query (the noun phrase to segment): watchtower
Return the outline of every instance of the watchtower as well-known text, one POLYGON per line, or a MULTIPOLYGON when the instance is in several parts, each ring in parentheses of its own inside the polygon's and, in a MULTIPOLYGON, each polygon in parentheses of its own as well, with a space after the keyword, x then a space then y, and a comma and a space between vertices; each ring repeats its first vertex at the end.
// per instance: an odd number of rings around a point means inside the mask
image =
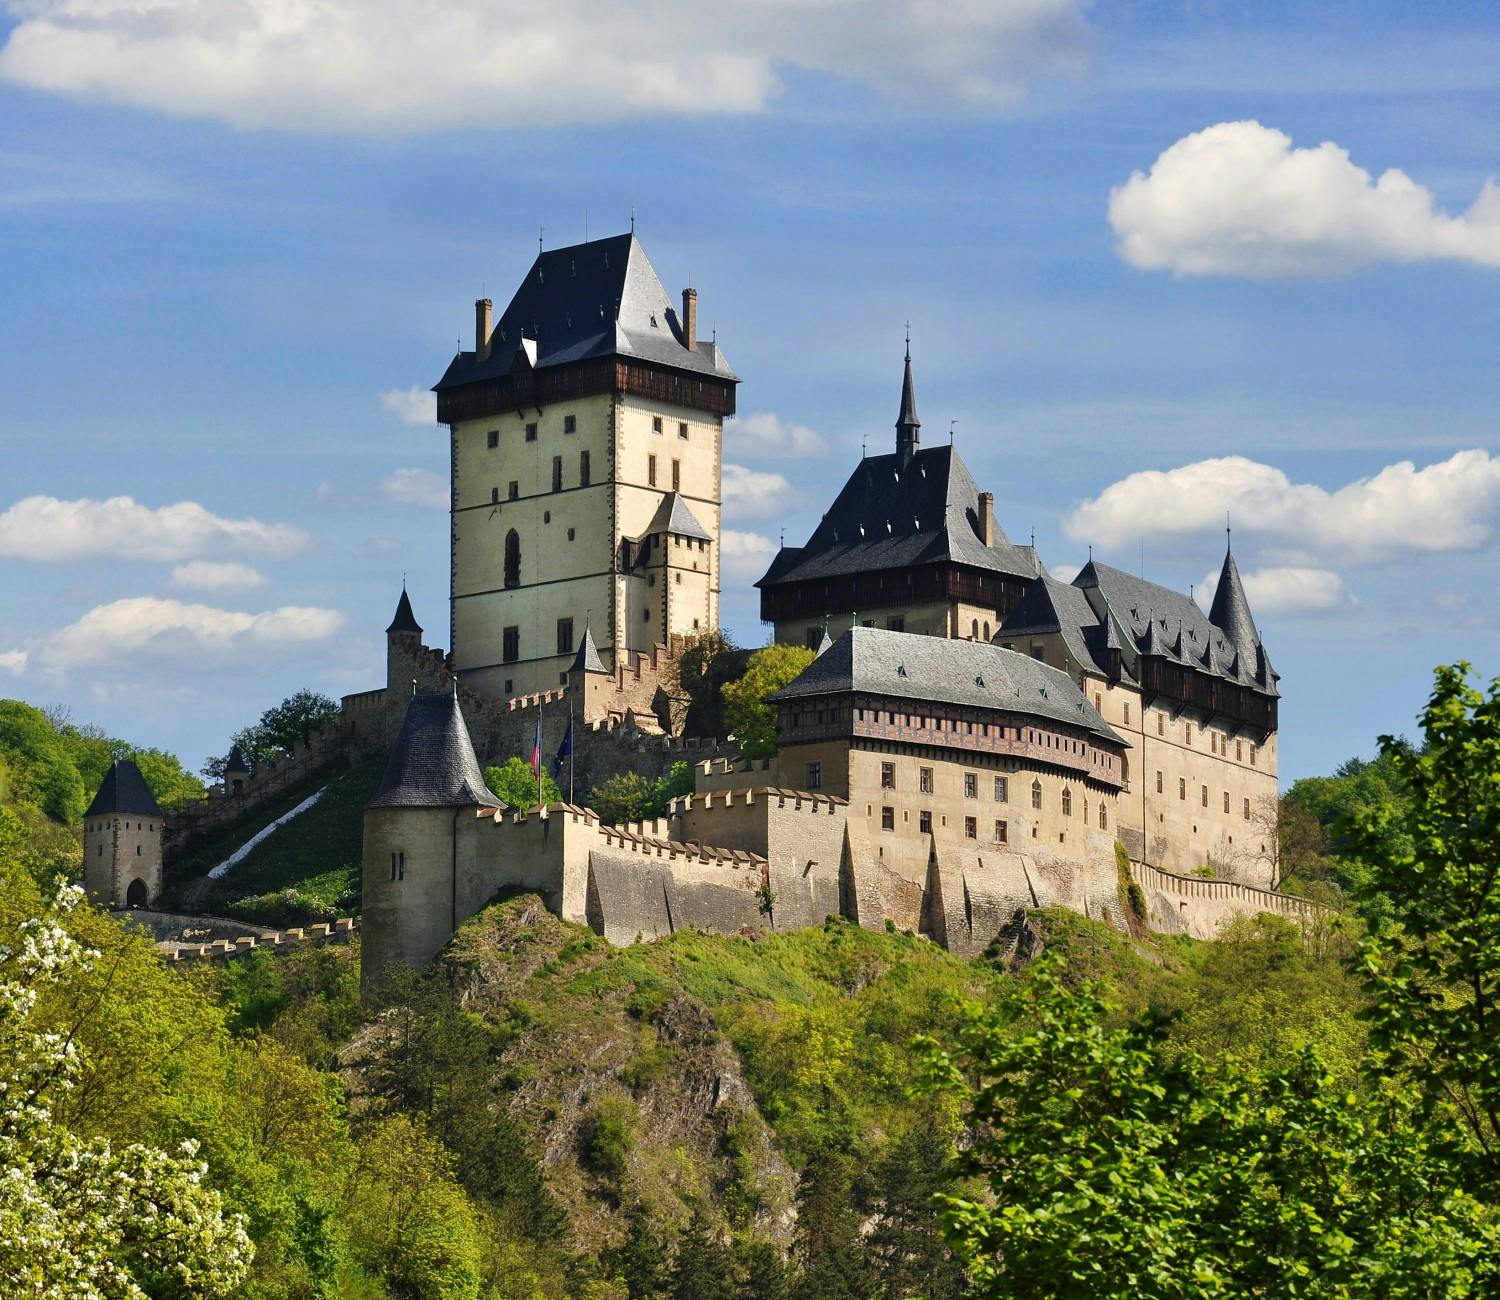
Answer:
POLYGON ((123 759, 113 762, 85 815, 84 838, 84 887, 91 900, 108 908, 147 908, 156 906, 162 890, 162 851, 163 815, 135 762, 123 759))

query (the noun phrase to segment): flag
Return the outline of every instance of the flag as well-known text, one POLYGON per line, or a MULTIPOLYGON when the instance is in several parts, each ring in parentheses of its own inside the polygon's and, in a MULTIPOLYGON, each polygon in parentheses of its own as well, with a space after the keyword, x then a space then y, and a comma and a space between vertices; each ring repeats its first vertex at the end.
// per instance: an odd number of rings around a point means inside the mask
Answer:
POLYGON ((553 762, 552 775, 555 780, 560 774, 565 760, 573 754, 573 735, 571 719, 553 762))
POLYGON ((541 774, 541 754, 542 732, 541 716, 539 710, 535 727, 534 742, 531 757, 531 767, 539 782, 541 774))

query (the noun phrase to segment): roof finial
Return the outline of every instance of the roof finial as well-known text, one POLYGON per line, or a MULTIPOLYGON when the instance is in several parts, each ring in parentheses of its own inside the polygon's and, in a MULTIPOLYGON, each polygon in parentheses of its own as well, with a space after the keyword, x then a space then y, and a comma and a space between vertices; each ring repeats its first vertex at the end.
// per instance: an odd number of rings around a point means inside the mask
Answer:
POLYGON ((905 358, 909 363, 910 357, 911 328, 909 320, 905 322, 905 358))
POLYGON ((1088 558, 1091 563, 1092 560, 1092 546, 1091 542, 1088 546, 1088 558))
POLYGON ((543 250, 544 237, 545 233, 545 226, 539 226, 539 256, 543 250))
POLYGON ((1231 525, 1230 512, 1226 511, 1226 550, 1232 550, 1232 530, 1231 525))
POLYGON ((955 437, 955 426, 959 421, 956 417, 950 420, 949 434, 951 447, 954 443, 955 437))
POLYGON ((635 233, 636 223, 636 210, 634 205, 632 205, 630 215, 630 231, 632 235, 635 233))

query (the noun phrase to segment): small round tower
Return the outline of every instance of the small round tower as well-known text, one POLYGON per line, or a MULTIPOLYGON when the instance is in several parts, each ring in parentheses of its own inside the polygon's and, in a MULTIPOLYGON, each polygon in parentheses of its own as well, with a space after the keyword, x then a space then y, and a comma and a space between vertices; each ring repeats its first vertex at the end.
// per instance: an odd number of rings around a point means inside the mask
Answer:
POLYGON ((162 891, 162 857, 163 815, 135 762, 124 759, 113 762, 84 817, 84 887, 91 900, 107 908, 149 908, 157 905, 162 891))
POLYGON ((415 619, 404 583, 393 620, 386 630, 387 640, 387 689, 403 697, 410 693, 415 664, 421 651, 423 630, 415 619))

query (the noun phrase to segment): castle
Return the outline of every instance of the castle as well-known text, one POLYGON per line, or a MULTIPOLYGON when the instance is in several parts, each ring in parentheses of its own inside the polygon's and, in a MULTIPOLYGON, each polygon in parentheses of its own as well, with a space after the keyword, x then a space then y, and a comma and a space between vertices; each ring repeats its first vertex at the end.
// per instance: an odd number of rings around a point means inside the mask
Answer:
MULTIPOLYGON (((672 304, 634 233, 541 253, 497 322, 488 299, 476 303, 475 349, 456 354, 437 386, 439 421, 449 426, 452 491, 448 652, 427 646, 405 589, 387 631, 386 685, 346 697, 337 729, 312 738, 290 767, 378 749, 391 754, 383 783, 364 815, 363 977, 367 988, 396 960, 418 967, 500 889, 538 890, 553 910, 622 944, 684 928, 787 930, 833 915, 926 934, 961 954, 983 951, 1018 908, 1061 904, 1119 927, 1140 925, 1210 937, 1227 917, 1266 910, 1299 919, 1311 905, 1275 892, 1277 681, 1228 548, 1209 613, 1181 594, 1091 559, 1070 583, 1051 576, 1033 547, 1012 544, 954 445, 923 448, 908 341, 892 452, 863 456, 805 544, 781 548, 756 586, 774 640, 816 649, 812 665, 775 697, 777 753, 762 760, 681 732, 686 702, 674 693, 672 665, 686 639, 718 627, 724 420, 734 414, 738 382, 716 341, 698 338, 696 292, 672 304), (528 752, 545 721, 544 755, 569 731, 589 788, 611 772, 694 760, 694 789, 651 822, 611 827, 578 803, 514 810, 486 786, 480 762, 528 752)), ((86 818, 87 889, 113 906, 153 906, 161 890, 162 817, 132 764, 113 768, 86 818)), ((207 820, 294 776, 248 771, 236 754, 207 820)))
POLYGON ((660 672, 682 637, 717 627, 723 419, 734 414, 737 380, 715 342, 698 339, 693 290, 675 311, 634 234, 541 253, 497 323, 487 299, 476 304, 476 349, 456 355, 435 391, 452 443, 451 653, 425 649, 405 592, 389 631, 388 685, 368 700, 395 741, 384 782, 365 815, 364 977, 368 988, 394 960, 420 966, 499 889, 537 889, 555 912, 623 943, 684 928, 781 930, 819 923, 829 914, 921 932, 964 954, 983 950, 1017 908, 1060 904, 1120 926, 1139 923, 1211 937, 1225 917, 1268 910, 1300 918, 1308 905, 1273 891, 1278 679, 1256 629, 1231 550, 1226 552, 1212 608, 1091 559, 1070 584, 1053 579, 1032 547, 1011 544, 955 447, 922 448, 909 343, 892 452, 863 458, 805 545, 782 548, 756 586, 775 640, 817 649, 812 666, 776 696, 778 753, 765 760, 718 754, 696 764, 695 789, 652 822, 610 827, 577 803, 513 810, 485 786, 471 735, 496 759, 494 718, 565 700, 592 727, 626 721, 671 732, 678 718, 660 672))

